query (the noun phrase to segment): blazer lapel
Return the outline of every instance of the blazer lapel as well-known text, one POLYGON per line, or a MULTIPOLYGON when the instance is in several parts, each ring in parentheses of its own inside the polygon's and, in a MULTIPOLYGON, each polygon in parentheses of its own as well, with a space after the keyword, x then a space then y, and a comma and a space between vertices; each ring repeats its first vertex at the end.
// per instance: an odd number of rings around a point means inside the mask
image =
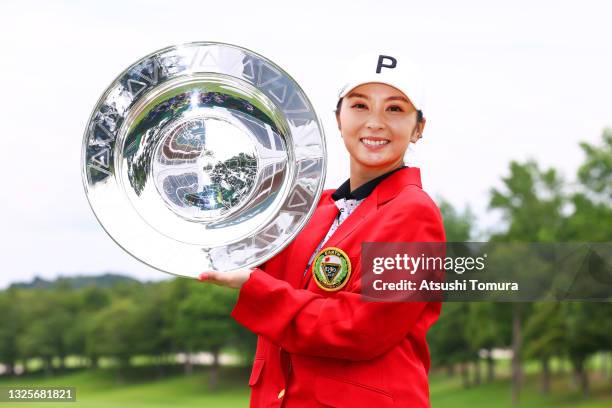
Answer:
MULTIPOLYGON (((372 192, 344 221, 326 242, 323 247, 337 246, 367 218, 374 216, 380 206, 396 197, 406 185, 415 185, 421 188, 420 171, 418 167, 408 167, 394 173, 382 181, 372 192)), ((330 194, 324 203, 318 207, 304 231, 298 235, 294 244, 289 258, 298 272, 289 274, 286 280, 294 287, 303 289, 310 278, 310 273, 303 274, 311 255, 329 230, 334 219, 338 215, 338 210, 330 194)))
POLYGON ((419 168, 413 167, 408 167, 398 171, 382 181, 376 186, 372 192, 349 216, 338 228, 325 244, 325 247, 338 245, 365 219, 375 215, 380 206, 396 197, 402 190, 406 186, 412 184, 421 187, 419 168))
MULTIPOLYGON (((354 230, 365 218, 373 215, 377 209, 377 197, 376 190, 374 190, 340 225, 323 246, 322 248, 336 246, 354 230)), ((299 264, 303 271, 306 266, 308 260, 315 249, 329 229, 333 218, 327 225, 322 234, 317 237, 317 241, 308 252, 303 264, 299 264)), ((311 278, 311 272, 307 271, 301 278, 299 288, 305 288, 311 278)), ((337 209, 334 202, 333 206, 337 209)))
POLYGON ((293 287, 298 288, 308 261, 310 257, 318 245, 327 233, 334 219, 338 215, 338 210, 330 194, 325 198, 325 202, 318 206, 303 231, 298 235, 293 243, 289 258, 287 260, 292 266, 288 269, 292 271, 285 278, 293 287))
POLYGON ((325 244, 324 247, 336 246, 350 234, 366 217, 373 216, 377 209, 377 199, 378 195, 375 188, 370 195, 364 199, 364 200, 340 225, 325 244))
POLYGON ((422 189, 420 171, 419 167, 407 167, 393 174, 379 184, 374 190, 374 191, 378 193, 377 204, 378 207, 394 198, 408 185, 414 185, 422 189))

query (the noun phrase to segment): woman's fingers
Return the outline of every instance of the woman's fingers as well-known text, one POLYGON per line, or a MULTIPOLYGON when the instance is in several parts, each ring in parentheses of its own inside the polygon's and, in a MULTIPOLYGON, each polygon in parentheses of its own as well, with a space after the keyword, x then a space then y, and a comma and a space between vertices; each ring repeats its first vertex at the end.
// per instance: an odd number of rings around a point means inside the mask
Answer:
POLYGON ((198 280, 200 281, 204 281, 209 279, 211 274, 208 272, 203 272, 198 276, 198 280))
POLYGON ((223 275, 219 274, 219 272, 218 271, 210 270, 212 271, 207 271, 203 272, 199 275, 198 280, 203 281, 205 281, 213 283, 217 283, 217 284, 223 281, 223 275))
POLYGON ((204 282, 208 282, 219 285, 237 289, 241 288, 245 281, 249 278, 252 271, 251 269, 238 269, 233 271, 221 272, 212 270, 203 272, 199 275, 198 280, 204 282))

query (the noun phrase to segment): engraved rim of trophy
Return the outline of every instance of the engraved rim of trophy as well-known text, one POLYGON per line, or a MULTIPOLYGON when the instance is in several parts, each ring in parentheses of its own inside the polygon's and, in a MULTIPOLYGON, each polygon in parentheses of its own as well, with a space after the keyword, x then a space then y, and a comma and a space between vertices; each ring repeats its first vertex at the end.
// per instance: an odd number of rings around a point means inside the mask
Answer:
POLYGON ((326 151, 323 130, 311 104, 295 81, 270 61, 246 49, 228 44, 201 42, 166 48, 143 58, 124 71, 105 91, 91 115, 83 140, 82 169, 85 190, 92 210, 108 234, 129 253, 147 264, 165 272, 195 277, 199 271, 211 268, 222 270, 259 265, 284 248, 298 233, 312 214, 320 196, 325 178, 326 151))

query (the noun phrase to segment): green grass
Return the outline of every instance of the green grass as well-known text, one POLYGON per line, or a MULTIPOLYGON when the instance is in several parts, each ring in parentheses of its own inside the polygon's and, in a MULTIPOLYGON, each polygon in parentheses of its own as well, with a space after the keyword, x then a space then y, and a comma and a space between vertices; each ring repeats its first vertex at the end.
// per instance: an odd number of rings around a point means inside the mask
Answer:
MULTIPOLYGON (((551 383, 551 389, 548 395, 543 395, 540 391, 540 378, 538 374, 526 374, 524 387, 521 392, 520 397, 519 408, 543 408, 547 407, 562 408, 568 407, 591 408, 603 407, 608 408, 612 406, 612 380, 605 381, 595 374, 591 375, 591 396, 587 399, 583 398, 580 391, 571 385, 569 375, 554 376, 551 383)), ((472 408, 490 407, 499 408, 512 408, 511 385, 507 374, 502 372, 502 378, 496 380, 491 383, 485 383, 465 389, 461 384, 459 373, 450 379, 444 374, 431 374, 430 381, 431 404, 433 408, 467 407, 472 408)))
MULTIPOLYGON (((208 371, 200 370, 187 377, 179 371, 180 367, 166 370, 165 376, 159 377, 154 367, 137 366, 125 373, 123 382, 118 382, 116 368, 77 371, 53 377, 41 375, 30 375, 24 378, 0 378, 0 387, 13 386, 68 386, 77 388, 77 403, 53 403, 52 407, 76 407, 99 408, 126 407, 134 408, 147 407, 192 407, 235 408, 248 406, 249 390, 247 384, 249 369, 237 367, 222 367, 221 382, 217 390, 208 389, 208 371)), ((510 384, 505 370, 500 370, 501 378, 491 383, 464 389, 458 374, 450 379, 443 373, 432 374, 430 380, 432 408, 481 408, 512 407, 510 384)), ((530 408, 563 407, 594 408, 612 406, 612 379, 606 383, 594 372, 592 383, 591 399, 582 399, 579 391, 569 386, 571 380, 566 376, 557 376, 553 379, 551 395, 544 396, 538 391, 539 381, 537 374, 527 374, 525 387, 521 395, 520 407, 530 408)), ((18 407, 41 407, 40 403, 19 403, 18 407)))
MULTIPOLYGON (((83 371, 51 377, 40 376, 25 378, 0 380, 0 386, 76 387, 77 402, 53 403, 52 407, 78 407, 99 408, 126 407, 134 408, 147 407, 208 407, 231 408, 248 406, 249 389, 247 385, 248 370, 243 368, 223 367, 221 374, 221 382, 216 390, 208 389, 208 372, 196 372, 190 376, 178 373, 156 378, 155 372, 131 369, 122 382, 117 381, 116 369, 101 369, 94 371, 83 371)), ((18 403, 18 408, 41 407, 40 403, 18 403)))

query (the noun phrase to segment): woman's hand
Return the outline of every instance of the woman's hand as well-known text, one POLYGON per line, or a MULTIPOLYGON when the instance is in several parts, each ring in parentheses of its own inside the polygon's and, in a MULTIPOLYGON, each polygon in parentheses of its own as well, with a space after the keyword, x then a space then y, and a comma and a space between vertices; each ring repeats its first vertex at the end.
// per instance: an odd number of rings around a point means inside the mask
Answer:
POLYGON ((205 271, 199 275, 198 280, 204 282, 209 282, 218 285, 236 289, 240 289, 244 283, 250 276, 254 269, 243 268, 225 272, 222 272, 213 270, 205 271))

